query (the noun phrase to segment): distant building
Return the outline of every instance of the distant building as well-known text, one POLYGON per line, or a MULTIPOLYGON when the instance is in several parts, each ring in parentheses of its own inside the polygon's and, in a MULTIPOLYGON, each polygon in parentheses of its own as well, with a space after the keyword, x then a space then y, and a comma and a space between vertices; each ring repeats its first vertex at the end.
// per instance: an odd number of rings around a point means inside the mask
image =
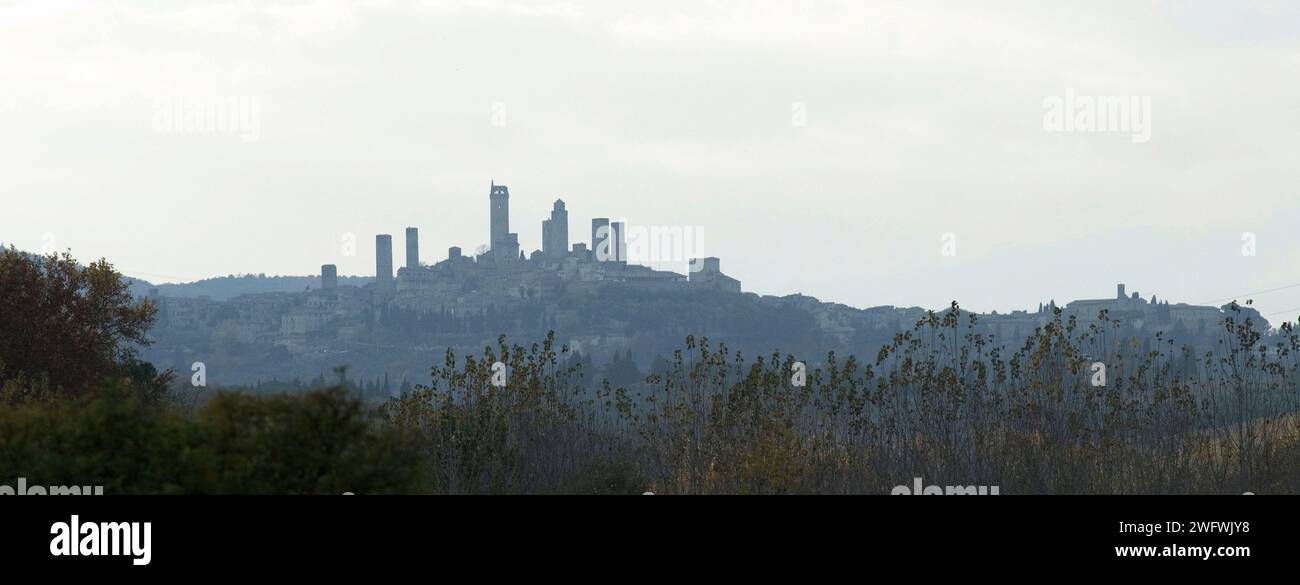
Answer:
POLYGON ((392 283, 393 279, 393 269, 392 236, 388 234, 376 235, 376 282, 382 285, 387 285, 392 283))
POLYGON ((517 258, 522 259, 523 253, 518 242, 518 233, 507 233, 505 237, 499 244, 499 246, 494 255, 500 260, 511 260, 517 258))
POLYGON ((568 224, 568 214, 563 200, 557 199, 554 203, 550 218, 542 222, 543 239, 542 244, 542 252, 545 257, 551 259, 563 259, 568 253, 569 247, 568 224))
POLYGON ((462 257, 462 248, 455 246, 453 246, 448 249, 448 259, 452 261, 459 261, 462 257))
POLYGON ((408 227, 405 232, 406 238, 406 268, 416 268, 420 267, 418 245, 418 229, 414 227, 408 227))
POLYGON ((691 285, 738 293, 742 291, 740 281, 723 274, 720 269, 720 259, 716 257, 709 257, 705 258, 698 258, 692 261, 692 265, 688 277, 691 285))
MULTIPOLYGON (((1124 322, 1138 329, 1163 330, 1168 331, 1175 326, 1180 326, 1198 335, 1217 327, 1230 309, 1230 304, 1221 307, 1190 305, 1185 303, 1171 304, 1167 301, 1161 301, 1154 296, 1148 301, 1143 300, 1138 292, 1128 293, 1124 284, 1117 284, 1115 297, 1103 299, 1082 299, 1068 303, 1064 308, 1064 314, 1085 323, 1095 323, 1101 321, 1103 314, 1106 319, 1124 322)), ((1267 323, 1253 308, 1240 307, 1242 314, 1238 319, 1251 318, 1257 323, 1267 323)))
POLYGON ((337 267, 333 264, 326 264, 321 266, 321 288, 325 290, 335 289, 337 286, 337 267))

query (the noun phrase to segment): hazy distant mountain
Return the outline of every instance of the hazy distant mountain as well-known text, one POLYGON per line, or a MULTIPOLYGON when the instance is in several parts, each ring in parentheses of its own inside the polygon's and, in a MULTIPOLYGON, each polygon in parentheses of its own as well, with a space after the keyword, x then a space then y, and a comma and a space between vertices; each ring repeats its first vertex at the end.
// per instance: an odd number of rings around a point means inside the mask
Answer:
MULTIPOLYGON (((248 274, 209 278, 190 283, 174 283, 152 284, 146 280, 128 276, 132 283, 130 287, 131 292, 137 296, 146 296, 151 288, 157 288, 161 296, 192 298, 206 296, 215 301, 224 301, 243 294, 300 292, 321 287, 320 276, 272 276, 248 274)), ((361 286, 373 282, 374 277, 357 277, 339 276, 339 285, 361 286)))

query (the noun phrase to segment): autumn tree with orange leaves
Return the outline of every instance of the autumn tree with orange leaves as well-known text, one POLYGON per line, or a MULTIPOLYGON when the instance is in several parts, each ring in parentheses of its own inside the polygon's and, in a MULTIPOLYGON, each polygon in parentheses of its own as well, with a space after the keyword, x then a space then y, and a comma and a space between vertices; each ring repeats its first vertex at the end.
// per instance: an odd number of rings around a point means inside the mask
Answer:
POLYGON ((107 379, 128 378, 152 394, 163 394, 172 374, 160 374, 150 365, 136 359, 136 347, 149 344, 147 333, 154 322, 156 309, 151 302, 134 300, 122 275, 103 259, 83 267, 67 253, 38 256, 11 249, 0 249, 0 386, 4 391, 3 401, 12 402, 35 398, 68 398, 80 396, 107 379))

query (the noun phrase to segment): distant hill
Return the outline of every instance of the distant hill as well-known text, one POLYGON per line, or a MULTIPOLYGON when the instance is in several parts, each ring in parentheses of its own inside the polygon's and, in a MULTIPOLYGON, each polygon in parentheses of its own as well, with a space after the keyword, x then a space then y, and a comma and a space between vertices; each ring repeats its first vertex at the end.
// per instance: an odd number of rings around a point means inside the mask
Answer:
MULTIPOLYGON (((136 297, 143 297, 148 295, 151 288, 157 288, 162 296, 193 298, 206 296, 215 301, 225 301, 243 294, 304 292, 309 287, 314 290, 321 287, 320 275, 308 276, 268 276, 264 274, 254 274, 232 275, 210 278, 188 283, 169 283, 155 284, 145 279, 125 274, 124 276, 129 282, 128 290, 136 297)), ((338 285, 362 286, 374 282, 374 277, 338 276, 338 285)), ((21 254, 35 257, 37 254, 20 250, 15 250, 21 254)))
MULTIPOLYGON (((303 292, 309 288, 318 289, 321 285, 320 276, 272 276, 248 274, 209 278, 189 283, 169 283, 155 284, 143 279, 127 276, 132 282, 130 289, 135 296, 146 296, 151 288, 157 288, 162 296, 192 298, 206 296, 215 301, 225 301, 243 294, 303 292)), ((373 282, 374 277, 355 277, 339 276, 339 285, 361 286, 373 282)))

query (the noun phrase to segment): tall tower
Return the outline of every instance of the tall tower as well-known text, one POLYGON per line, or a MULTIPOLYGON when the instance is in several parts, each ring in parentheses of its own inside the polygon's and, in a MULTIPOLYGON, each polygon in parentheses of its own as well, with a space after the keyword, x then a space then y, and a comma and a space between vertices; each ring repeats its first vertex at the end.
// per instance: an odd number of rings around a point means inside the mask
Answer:
POLYGON ((406 267, 414 269, 420 267, 418 245, 418 229, 414 227, 408 227, 405 232, 406 236, 406 267))
POLYGON ((393 279, 393 269, 392 236, 388 234, 376 235, 376 282, 382 285, 392 284, 393 279))
POLYGON ((559 259, 567 256, 569 247, 568 226, 568 215, 564 203, 561 199, 557 199, 554 204, 550 219, 543 221, 543 255, 551 259, 559 259))
POLYGON ((593 218, 591 222, 591 247, 592 259, 596 261, 603 261, 612 260, 614 252, 609 246, 610 238, 610 227, 608 218, 593 218))
POLYGON ((494 181, 491 186, 490 195, 490 248, 497 254, 501 253, 509 232, 509 195, 507 186, 496 186, 494 181))

